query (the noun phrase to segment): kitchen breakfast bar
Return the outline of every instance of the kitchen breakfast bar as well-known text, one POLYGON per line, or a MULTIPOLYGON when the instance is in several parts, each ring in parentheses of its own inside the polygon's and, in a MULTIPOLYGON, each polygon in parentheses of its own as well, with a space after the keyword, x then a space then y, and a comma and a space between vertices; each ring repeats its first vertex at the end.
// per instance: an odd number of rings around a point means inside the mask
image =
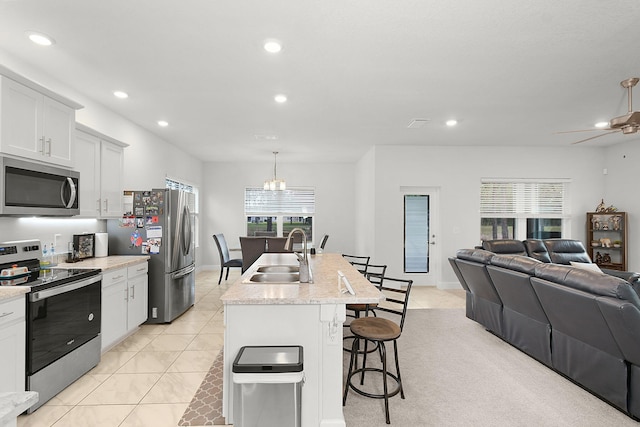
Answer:
POLYGON ((287 266, 298 266, 298 260, 293 253, 265 253, 243 274, 221 298, 225 308, 224 371, 223 413, 228 424, 233 424, 233 383, 232 368, 235 357, 243 346, 302 346, 304 353, 304 381, 301 398, 301 426, 344 427, 345 423, 342 408, 343 372, 343 356, 342 343, 346 304, 365 304, 378 303, 385 296, 339 254, 323 253, 309 257, 313 283, 295 283, 275 278, 271 280, 259 272, 266 270, 268 266, 280 266, 271 270, 288 270, 287 266), (354 294, 345 291, 345 284, 339 280, 338 270, 342 272, 353 289, 354 294), (259 278, 266 281, 254 282, 259 278))

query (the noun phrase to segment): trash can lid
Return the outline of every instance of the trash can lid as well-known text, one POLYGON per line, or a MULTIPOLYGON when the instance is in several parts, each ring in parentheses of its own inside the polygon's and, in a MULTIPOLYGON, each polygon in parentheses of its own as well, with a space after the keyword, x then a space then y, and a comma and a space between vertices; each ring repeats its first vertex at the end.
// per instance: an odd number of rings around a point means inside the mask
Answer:
POLYGON ((303 350, 302 346, 244 346, 240 350, 233 363, 232 372, 245 373, 270 373, 293 372, 301 372, 303 369, 303 350))

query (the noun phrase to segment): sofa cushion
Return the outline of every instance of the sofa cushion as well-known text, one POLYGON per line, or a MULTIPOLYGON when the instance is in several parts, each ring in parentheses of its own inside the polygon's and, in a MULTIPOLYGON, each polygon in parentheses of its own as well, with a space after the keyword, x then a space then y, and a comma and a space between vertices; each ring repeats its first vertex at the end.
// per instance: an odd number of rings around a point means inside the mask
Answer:
POLYGON ((552 263, 561 264, 569 264, 570 261, 585 262, 590 263, 591 260, 582 242, 578 240, 564 239, 548 239, 543 241, 547 249, 552 263))
POLYGON ((495 254, 491 252, 485 250, 479 249, 461 249, 456 252, 457 258, 465 260, 472 261, 484 264, 489 264, 491 259, 495 254))
POLYGON ((543 262, 550 263, 551 259, 548 252, 546 247, 543 241, 539 239, 528 239, 523 242, 527 251, 528 256, 543 262))
POLYGON ((495 240, 488 240, 482 242, 482 248, 489 251, 497 254, 520 255, 527 255, 526 249, 522 241, 518 240, 510 239, 499 239, 495 240))
POLYGON ((535 271, 535 267, 542 262, 535 259, 525 256, 513 255, 496 255, 491 258, 491 264, 497 266, 513 270, 531 275, 533 275, 535 271))
POLYGON ((535 276, 550 281, 599 296, 607 296, 628 301, 640 309, 640 298, 629 282, 623 279, 606 274, 593 271, 564 265, 540 263, 535 269, 535 276))

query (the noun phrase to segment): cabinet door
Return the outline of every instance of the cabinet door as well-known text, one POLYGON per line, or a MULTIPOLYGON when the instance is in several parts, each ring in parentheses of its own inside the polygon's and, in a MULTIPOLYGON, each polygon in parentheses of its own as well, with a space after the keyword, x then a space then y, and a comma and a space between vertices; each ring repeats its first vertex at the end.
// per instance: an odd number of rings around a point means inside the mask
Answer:
POLYGON ((80 171, 81 181, 79 192, 80 212, 80 216, 95 218, 100 217, 100 167, 101 147, 99 139, 81 131, 77 131, 75 144, 76 158, 75 170, 80 171))
POLYGON ((103 352, 119 341, 127 333, 127 295, 128 293, 125 268, 116 271, 103 274, 101 326, 102 352, 103 352))
POLYGON ((59 102, 48 97, 43 96, 43 112, 42 133, 45 142, 44 161, 51 162, 63 166, 72 166, 72 158, 75 126, 75 110, 59 102))
POLYGON ((101 153, 101 217, 104 218, 118 218, 122 216, 123 212, 122 194, 123 188, 123 164, 124 152, 123 148, 114 144, 102 140, 101 153))
POLYGON ((25 390, 25 352, 26 342, 25 297, 22 296, 8 301, 4 301, 0 302, 0 392, 13 392, 25 390))
POLYGON ((0 327, 0 392, 16 392, 25 390, 25 348, 26 344, 25 327, 25 321, 8 326, 0 327))
POLYGON ((128 329, 129 331, 134 329, 147 320, 148 310, 148 278, 146 274, 137 276, 128 280, 129 293, 128 314, 128 329))
POLYGON ((41 133, 41 126, 43 110, 43 95, 8 78, 0 77, 1 88, 0 125, 0 148, 2 152, 39 160, 43 160, 44 140, 41 133))

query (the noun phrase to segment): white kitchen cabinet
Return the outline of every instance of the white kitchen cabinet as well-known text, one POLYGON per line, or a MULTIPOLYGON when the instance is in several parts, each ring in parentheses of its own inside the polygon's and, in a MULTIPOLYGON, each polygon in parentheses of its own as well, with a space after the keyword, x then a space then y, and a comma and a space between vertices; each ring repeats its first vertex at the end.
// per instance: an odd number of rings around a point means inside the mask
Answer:
POLYGON ((127 145, 80 124, 77 124, 76 137, 76 162, 75 169, 80 172, 81 179, 80 192, 80 216, 105 219, 122 217, 123 211, 122 197, 123 193, 123 179, 124 149, 127 145))
POLYGON ((148 263, 146 260, 129 267, 110 271, 103 273, 102 286, 102 317, 101 324, 102 348, 103 352, 114 346, 147 320, 148 306, 148 263))
POLYGON ((26 316, 25 318, 26 305, 25 296, 22 295, 18 297, 6 300, 0 301, 0 392, 14 392, 25 391, 25 379, 26 373, 25 369, 26 325, 26 316))
POLYGON ((123 268, 103 273, 102 281, 102 301, 101 324, 101 346, 103 352, 110 348, 126 335, 127 331, 127 269, 123 268))
POLYGON ((70 101, 66 104, 43 93, 36 88, 25 85, 5 76, 0 76, 0 152, 67 167, 72 167, 74 158, 75 118, 75 109, 81 106, 70 101))
POLYGON ((147 320, 148 314, 148 262, 135 265, 128 268, 128 313, 127 317, 128 325, 128 331, 132 331, 147 320))

